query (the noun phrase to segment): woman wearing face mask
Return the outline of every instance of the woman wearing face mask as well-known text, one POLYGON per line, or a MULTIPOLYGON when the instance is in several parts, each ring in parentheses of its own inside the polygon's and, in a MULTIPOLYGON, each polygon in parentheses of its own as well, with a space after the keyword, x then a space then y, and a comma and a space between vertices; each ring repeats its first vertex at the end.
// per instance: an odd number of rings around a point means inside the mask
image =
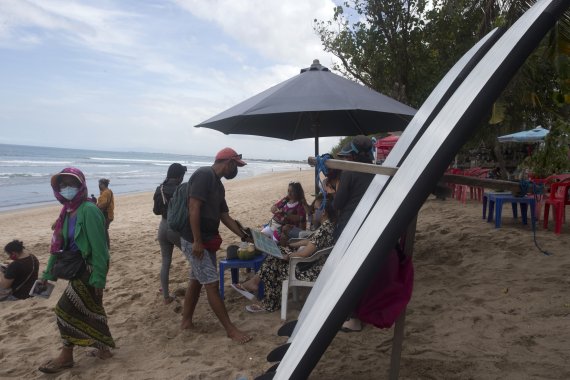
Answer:
POLYGON ((16 300, 28 298, 31 289, 38 276, 39 263, 37 258, 33 255, 26 252, 22 241, 14 240, 5 246, 4 251, 12 261, 7 267, 2 267, 0 274, 0 300, 16 300))
MULTIPOLYGON (((314 204, 315 209, 320 211, 320 226, 310 238, 290 244, 286 247, 280 247, 285 260, 268 255, 264 261, 259 272, 249 280, 241 284, 232 284, 243 293, 244 290, 253 293, 257 292, 260 281, 264 281, 264 296, 260 303, 247 306, 246 311, 253 312, 275 311, 280 308, 281 301, 282 283, 289 275, 289 259, 293 257, 308 257, 317 251, 333 245, 333 235, 336 219, 336 212, 332 205, 332 196, 327 195, 325 203, 322 193, 316 197, 314 204)), ((302 268, 296 267, 296 275, 298 279, 308 281, 315 281, 323 267, 327 258, 326 255, 302 268)))
POLYGON ((174 246, 181 249, 180 240, 180 234, 168 227, 167 219, 168 211, 168 204, 178 186, 182 183, 187 167, 177 163, 173 163, 169 168, 167 172, 167 177, 160 186, 157 187, 153 198, 154 203, 153 210, 154 215, 162 215, 158 230, 158 239, 160 246, 162 261, 160 276, 161 287, 164 299, 164 304, 169 304, 174 300, 174 296, 170 295, 169 290, 169 274, 174 246))
POLYGON ((88 200, 86 182, 83 174, 78 168, 66 168, 51 178, 51 184, 55 197, 63 206, 54 228, 50 249, 51 255, 42 277, 44 281, 57 279, 51 273, 55 262, 57 252, 70 251, 82 256, 87 265, 86 269, 69 282, 55 308, 57 323, 63 343, 59 356, 43 364, 38 369, 45 373, 56 373, 74 366, 73 351, 75 345, 95 348, 94 355, 102 359, 106 359, 112 356, 110 348, 114 348, 115 344, 108 327, 106 314, 102 303, 109 263, 109 256, 105 234, 105 218, 96 205, 88 200))

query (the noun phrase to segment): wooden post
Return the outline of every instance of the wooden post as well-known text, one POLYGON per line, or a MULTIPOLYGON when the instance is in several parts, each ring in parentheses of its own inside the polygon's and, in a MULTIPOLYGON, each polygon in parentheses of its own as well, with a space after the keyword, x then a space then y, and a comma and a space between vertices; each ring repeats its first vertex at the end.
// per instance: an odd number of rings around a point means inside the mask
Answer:
MULTIPOLYGON (((508 181, 459 175, 443 174, 440 182, 450 183, 505 190, 516 194, 520 192, 520 186, 518 182, 514 182, 508 181)), ((397 174, 398 168, 391 167, 387 167, 379 165, 340 160, 330 159, 325 162, 326 168, 361 172, 375 174, 380 174, 390 176, 397 174)), ((316 159, 313 157, 309 157, 308 160, 309 165, 314 166, 316 165, 316 159)))
MULTIPOLYGON (((395 323, 391 354, 391 360, 389 374, 389 380, 397 380, 399 376, 401 353, 403 344, 406 312, 406 307, 395 322, 395 323)), ((408 227, 405 236, 404 254, 407 256, 413 257, 413 251, 415 238, 417 219, 417 214, 408 227)))

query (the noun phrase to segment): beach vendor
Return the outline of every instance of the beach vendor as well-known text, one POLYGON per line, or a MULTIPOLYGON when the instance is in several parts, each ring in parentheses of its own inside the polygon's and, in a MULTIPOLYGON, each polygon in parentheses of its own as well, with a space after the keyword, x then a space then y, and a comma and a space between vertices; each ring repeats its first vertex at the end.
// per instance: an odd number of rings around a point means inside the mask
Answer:
POLYGON ((199 168, 191 176, 188 183, 188 201, 189 223, 181 232, 181 244, 183 252, 191 263, 191 268, 189 284, 185 296, 181 328, 186 329, 193 327, 193 316, 200 294, 202 286, 205 287, 208 303, 226 331, 228 337, 239 343, 245 343, 251 340, 250 336, 240 330, 231 322, 224 303, 219 294, 219 279, 217 268, 216 252, 220 247, 222 240, 218 230, 220 222, 245 241, 247 235, 239 227, 235 220, 229 215, 229 211, 225 198, 225 189, 221 181, 222 177, 231 180, 237 176, 238 168, 247 165, 242 159, 242 155, 230 148, 224 148, 216 154, 215 161, 212 166, 199 168))
MULTIPOLYGON (((359 172, 348 171, 344 170, 340 174, 337 184, 333 204, 335 208, 339 213, 339 217, 335 233, 335 242, 345 227, 374 177, 374 174, 359 172)), ((344 160, 365 163, 373 163, 374 158, 373 153, 373 143, 371 138, 363 135, 358 135, 345 145, 341 151, 337 153, 337 157, 344 160)))
MULTIPOLYGON (((323 194, 321 193, 315 198, 314 205, 319 222, 319 227, 310 238, 289 244, 285 247, 280 247, 285 259, 281 259, 268 255, 257 274, 249 280, 240 284, 233 284, 232 288, 237 287, 241 294, 245 291, 255 293, 261 280, 264 284, 264 295, 260 302, 247 306, 246 310, 253 313, 262 312, 273 312, 281 307, 282 282, 289 277, 289 259, 296 257, 309 257, 317 251, 332 246, 336 219, 336 212, 332 205, 332 195, 327 195, 325 206, 321 208, 323 201, 323 194)), ((315 282, 326 261, 327 256, 321 256, 319 259, 302 268, 296 266, 296 277, 301 280, 315 282)))
MULTIPOLYGON (((335 208, 339 213, 339 218, 334 236, 336 242, 343 231, 352 215, 373 179, 375 175, 367 173, 348 171, 341 171, 336 188, 333 204, 335 208)), ((337 153, 337 157, 344 160, 365 163, 374 163, 374 144, 371 138, 363 135, 358 135, 345 145, 341 151, 337 153)), ((360 331, 362 327, 360 320, 351 315, 343 325, 342 331, 360 331)))
POLYGON ((187 167, 177 163, 172 163, 168 169, 166 179, 156 189, 153 198, 153 213, 156 215, 161 215, 161 220, 158 229, 158 233, 157 237, 160 247, 162 261, 160 273, 161 290, 164 298, 164 304, 169 304, 174 300, 174 296, 170 295, 169 290, 169 274, 174 246, 181 249, 180 240, 180 234, 168 227, 167 219, 168 213, 168 204, 178 186, 182 183, 187 167))
POLYGON ((69 279, 68 284, 55 308, 57 323, 63 343, 59 356, 42 364, 38 369, 45 373, 56 373, 74 366, 73 351, 75 346, 94 347, 93 355, 101 359, 113 357, 110 349, 116 346, 109 330, 106 313, 103 307, 103 297, 109 265, 109 256, 105 234, 105 220, 101 211, 89 199, 84 175, 79 169, 70 167, 51 177, 51 184, 55 197, 63 206, 54 227, 50 250, 51 254, 46 269, 41 276, 43 280, 69 279))
POLYGON ((0 274, 0 301, 9 300, 18 300, 28 298, 31 288, 38 277, 39 263, 38 259, 32 254, 26 252, 23 242, 18 240, 13 240, 5 246, 4 251, 12 261, 9 265, 1 267, 0 274))
POLYGON ((110 179, 103 178, 99 180, 99 184, 100 194, 97 200, 97 207, 102 211, 105 218, 105 231, 107 242, 108 249, 110 248, 109 227, 111 223, 114 219, 114 199, 113 192, 109 188, 110 179))
POLYGON ((282 233, 286 233, 288 238, 298 238, 300 232, 306 230, 307 214, 308 206, 302 186, 299 182, 291 182, 288 186, 287 195, 271 206, 272 218, 268 224, 262 230, 263 233, 279 242, 282 233))

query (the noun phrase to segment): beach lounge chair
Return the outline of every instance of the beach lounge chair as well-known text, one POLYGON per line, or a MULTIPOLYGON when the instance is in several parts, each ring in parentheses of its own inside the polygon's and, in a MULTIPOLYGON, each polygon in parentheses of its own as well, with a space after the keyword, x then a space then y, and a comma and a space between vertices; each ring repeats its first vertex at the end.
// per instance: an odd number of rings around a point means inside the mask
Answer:
MULTIPOLYGON (((297 279, 296 274, 296 268, 298 264, 314 262, 324 255, 328 255, 332 250, 333 246, 317 251, 311 256, 304 258, 291 258, 289 262, 289 275, 288 279, 284 280, 282 284, 281 318, 284 322, 286 320, 289 289, 293 287, 313 287, 314 282, 301 280, 297 279)), ((294 293, 294 299, 297 299, 296 289, 293 289, 294 293)))

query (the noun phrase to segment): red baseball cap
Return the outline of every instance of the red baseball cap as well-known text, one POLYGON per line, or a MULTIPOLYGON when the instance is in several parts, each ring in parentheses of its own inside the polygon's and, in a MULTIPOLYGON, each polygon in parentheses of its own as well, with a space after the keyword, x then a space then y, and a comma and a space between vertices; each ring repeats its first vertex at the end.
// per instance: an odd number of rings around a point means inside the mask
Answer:
POLYGON ((234 149, 227 147, 218 152, 215 157, 215 160, 231 160, 235 161, 238 166, 241 167, 245 166, 246 164, 247 163, 242 160, 242 154, 238 154, 234 149))

